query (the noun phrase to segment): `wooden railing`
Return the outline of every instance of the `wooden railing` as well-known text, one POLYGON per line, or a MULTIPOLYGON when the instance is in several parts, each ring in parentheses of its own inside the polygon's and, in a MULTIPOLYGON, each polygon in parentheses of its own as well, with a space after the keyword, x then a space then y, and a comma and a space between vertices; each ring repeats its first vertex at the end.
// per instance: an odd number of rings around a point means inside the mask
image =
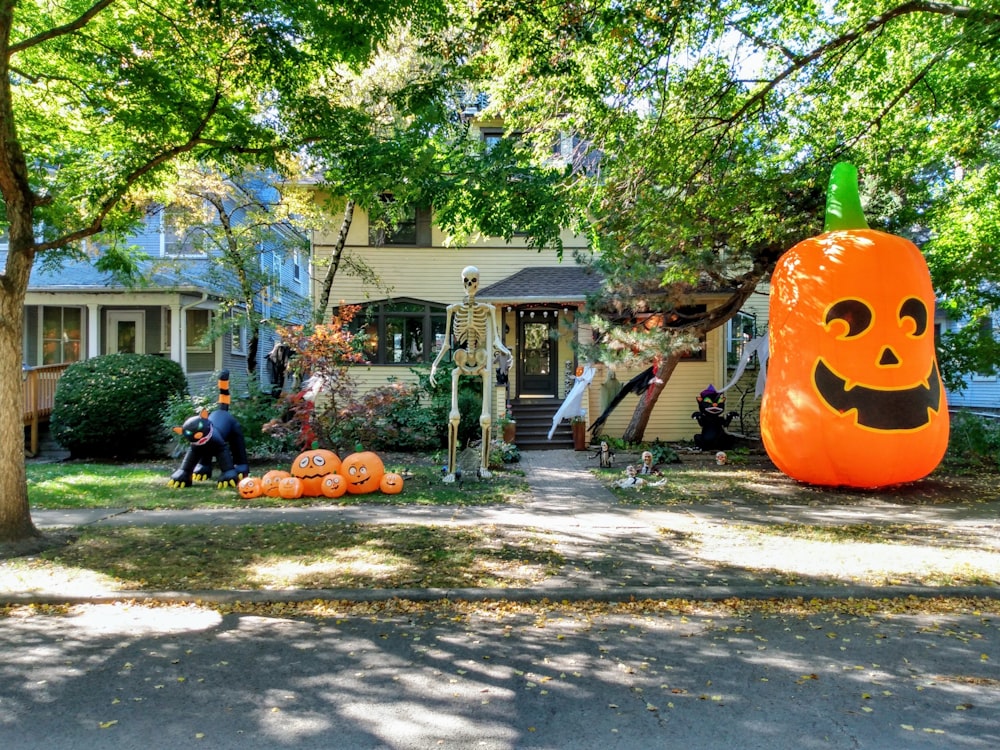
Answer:
POLYGON ((29 446, 24 450, 28 456, 38 455, 39 447, 39 425, 48 420, 53 410, 56 387, 59 380, 69 363, 54 365, 48 365, 23 369, 23 383, 24 405, 23 417, 25 426, 30 426, 29 446))

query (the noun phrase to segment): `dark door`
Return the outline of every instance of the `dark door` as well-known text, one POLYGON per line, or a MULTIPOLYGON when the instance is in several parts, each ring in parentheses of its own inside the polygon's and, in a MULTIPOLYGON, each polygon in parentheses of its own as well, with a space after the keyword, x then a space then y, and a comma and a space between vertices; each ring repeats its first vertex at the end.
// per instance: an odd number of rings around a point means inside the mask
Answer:
POLYGON ((537 319, 519 318, 518 349, 518 391, 520 395, 557 396, 557 352, 556 323, 554 314, 551 318, 537 319))

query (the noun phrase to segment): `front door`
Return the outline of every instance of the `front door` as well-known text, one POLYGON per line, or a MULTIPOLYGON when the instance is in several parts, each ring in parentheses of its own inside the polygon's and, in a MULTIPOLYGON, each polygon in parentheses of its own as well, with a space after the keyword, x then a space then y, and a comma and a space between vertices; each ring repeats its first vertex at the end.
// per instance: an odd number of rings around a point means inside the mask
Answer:
POLYGON ((107 316, 106 353, 145 353, 144 338, 144 311, 109 310, 107 316))
POLYGON ((558 342, 555 316, 540 319, 519 318, 519 331, 518 386, 519 396, 557 396, 557 354, 558 342))

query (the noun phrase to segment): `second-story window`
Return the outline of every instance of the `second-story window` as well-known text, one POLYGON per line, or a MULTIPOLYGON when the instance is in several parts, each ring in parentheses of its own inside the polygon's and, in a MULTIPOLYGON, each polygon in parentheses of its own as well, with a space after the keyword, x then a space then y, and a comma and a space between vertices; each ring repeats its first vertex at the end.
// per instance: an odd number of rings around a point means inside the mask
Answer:
POLYGON ((369 244, 373 246, 427 246, 431 244, 431 212, 429 208, 398 204, 392 195, 386 194, 381 197, 381 206, 377 207, 369 216, 369 244))

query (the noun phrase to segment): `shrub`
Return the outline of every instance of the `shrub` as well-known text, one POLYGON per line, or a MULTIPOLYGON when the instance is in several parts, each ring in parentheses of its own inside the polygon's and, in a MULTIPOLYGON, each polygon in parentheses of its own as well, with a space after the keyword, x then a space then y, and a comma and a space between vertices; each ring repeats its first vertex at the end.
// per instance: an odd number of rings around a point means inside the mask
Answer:
MULTIPOLYGON (((410 370, 418 376, 418 387, 428 410, 433 416, 433 421, 437 424, 442 445, 447 445, 447 428, 451 405, 451 372, 445 368, 438 372, 435 385, 431 385, 429 377, 430 371, 429 366, 422 369, 414 368, 410 370)), ((459 450, 470 443, 482 439, 482 433, 479 421, 482 407, 482 383, 480 377, 466 377, 459 379, 458 396, 458 406, 460 414, 459 435, 459 450)))
POLYGON ((421 393, 417 386, 394 383, 370 391, 341 410, 329 433, 330 442, 341 451, 351 451, 359 443, 367 450, 423 451, 441 447, 443 423, 439 422, 434 413, 421 403, 421 393))
POLYGON ((69 365, 57 387, 51 423, 52 436, 75 457, 112 458, 127 458, 161 449, 165 438, 162 428, 161 415, 170 398, 186 394, 187 383, 180 365, 172 360, 153 355, 110 354, 69 365))
POLYGON ((994 471, 1000 468, 1000 419, 984 417, 964 411, 960 411, 951 415, 949 445, 945 460, 950 465, 957 468, 974 469, 987 468, 994 471))

